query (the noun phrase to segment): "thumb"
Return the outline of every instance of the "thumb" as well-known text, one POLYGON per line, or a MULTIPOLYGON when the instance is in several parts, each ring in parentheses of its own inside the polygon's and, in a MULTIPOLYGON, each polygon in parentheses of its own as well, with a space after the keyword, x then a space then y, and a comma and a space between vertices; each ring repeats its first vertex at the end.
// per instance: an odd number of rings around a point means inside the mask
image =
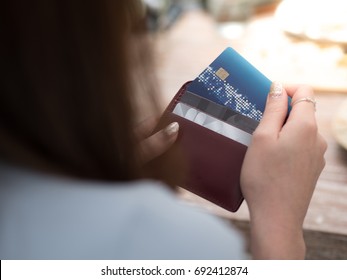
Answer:
POLYGON ((148 162, 164 153, 170 148, 177 138, 178 135, 179 125, 177 122, 173 122, 164 129, 161 130, 145 139, 141 141, 140 146, 140 152, 141 152, 140 156, 143 162, 148 162))
POLYGON ((270 91, 268 95, 265 110, 263 116, 256 130, 261 130, 269 135, 273 135, 277 137, 284 123, 287 114, 288 106, 288 96, 286 91, 283 87, 281 83, 277 82, 273 82, 271 86, 270 91))

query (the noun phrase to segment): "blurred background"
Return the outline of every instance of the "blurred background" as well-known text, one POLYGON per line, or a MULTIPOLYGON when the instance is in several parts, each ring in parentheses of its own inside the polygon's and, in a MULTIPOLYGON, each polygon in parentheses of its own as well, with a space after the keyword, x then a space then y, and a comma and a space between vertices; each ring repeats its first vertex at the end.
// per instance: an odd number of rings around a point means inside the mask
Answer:
MULTIPOLYGON (((328 150, 326 154, 326 166, 319 180, 305 223, 305 237, 309 248, 307 257, 315 259, 347 259, 347 97, 347 1, 343 0, 189 0, 142 0, 146 8, 148 24, 155 43, 156 60, 159 80, 159 86, 163 96, 163 108, 167 105, 182 84, 193 79, 227 47, 233 47, 270 79, 288 83, 311 85, 315 90, 318 102, 316 115, 320 131, 328 143, 328 150)), ((182 191, 182 197, 194 204, 201 205, 215 214, 232 221, 248 234, 249 231, 249 214, 245 204, 236 214, 227 212, 189 193, 182 191)))
POLYGON ((346 73, 347 63, 347 1, 341 0, 288 0, 284 1, 272 0, 143 0, 147 6, 148 16, 148 23, 152 32, 164 32, 176 27, 184 16, 193 11, 203 10, 209 18, 204 20, 191 17, 191 21, 195 21, 195 28, 188 29, 189 23, 186 23, 186 33, 190 38, 190 43, 195 44, 204 37, 207 45, 214 46, 215 42, 206 42, 219 34, 220 39, 224 39, 225 44, 234 46, 255 65, 262 68, 263 72, 274 80, 312 84, 319 91, 331 91, 347 93, 347 77, 346 73), (205 30, 208 21, 210 29, 205 30))

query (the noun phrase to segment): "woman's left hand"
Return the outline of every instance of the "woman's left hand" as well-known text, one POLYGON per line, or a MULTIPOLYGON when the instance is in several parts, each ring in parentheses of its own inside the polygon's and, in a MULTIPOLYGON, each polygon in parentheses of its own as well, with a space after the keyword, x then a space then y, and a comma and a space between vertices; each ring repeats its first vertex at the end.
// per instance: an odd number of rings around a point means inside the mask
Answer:
POLYGON ((159 120, 153 117, 149 117, 140 123, 135 129, 136 135, 140 142, 139 146, 140 154, 140 158, 143 163, 146 163, 159 156, 168 150, 176 140, 178 135, 179 125, 176 121, 170 124, 165 128, 151 135, 152 132, 159 120))

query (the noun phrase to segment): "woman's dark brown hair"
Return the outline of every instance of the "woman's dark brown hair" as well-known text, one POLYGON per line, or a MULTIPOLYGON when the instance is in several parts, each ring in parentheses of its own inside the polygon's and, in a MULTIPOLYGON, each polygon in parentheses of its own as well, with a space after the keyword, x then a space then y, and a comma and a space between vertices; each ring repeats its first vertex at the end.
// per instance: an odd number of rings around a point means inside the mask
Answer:
POLYGON ((143 176, 138 160, 136 149, 137 141, 134 137, 133 129, 136 116, 134 100, 143 99, 148 110, 150 104, 154 104, 152 110, 158 113, 158 107, 155 103, 155 87, 152 74, 151 57, 146 39, 142 7, 139 1, 91 0, 42 0, 28 1, 6 0, 1 3, 0 16, 0 67, 1 71, 0 114, 0 156, 2 160, 41 170, 91 179, 112 180, 132 180, 143 176))

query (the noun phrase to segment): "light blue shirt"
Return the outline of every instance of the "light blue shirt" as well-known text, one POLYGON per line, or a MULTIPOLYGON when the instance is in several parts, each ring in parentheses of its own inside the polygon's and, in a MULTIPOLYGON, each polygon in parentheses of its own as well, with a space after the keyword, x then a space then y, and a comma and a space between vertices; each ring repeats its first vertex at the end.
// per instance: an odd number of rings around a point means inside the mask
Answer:
POLYGON ((199 208, 187 205, 159 182, 151 181, 136 181, 129 183, 109 183, 77 180, 44 175, 39 173, 19 169, 1 164, 0 169, 0 259, 193 259, 242 259, 246 257, 243 238, 232 226, 199 208))

